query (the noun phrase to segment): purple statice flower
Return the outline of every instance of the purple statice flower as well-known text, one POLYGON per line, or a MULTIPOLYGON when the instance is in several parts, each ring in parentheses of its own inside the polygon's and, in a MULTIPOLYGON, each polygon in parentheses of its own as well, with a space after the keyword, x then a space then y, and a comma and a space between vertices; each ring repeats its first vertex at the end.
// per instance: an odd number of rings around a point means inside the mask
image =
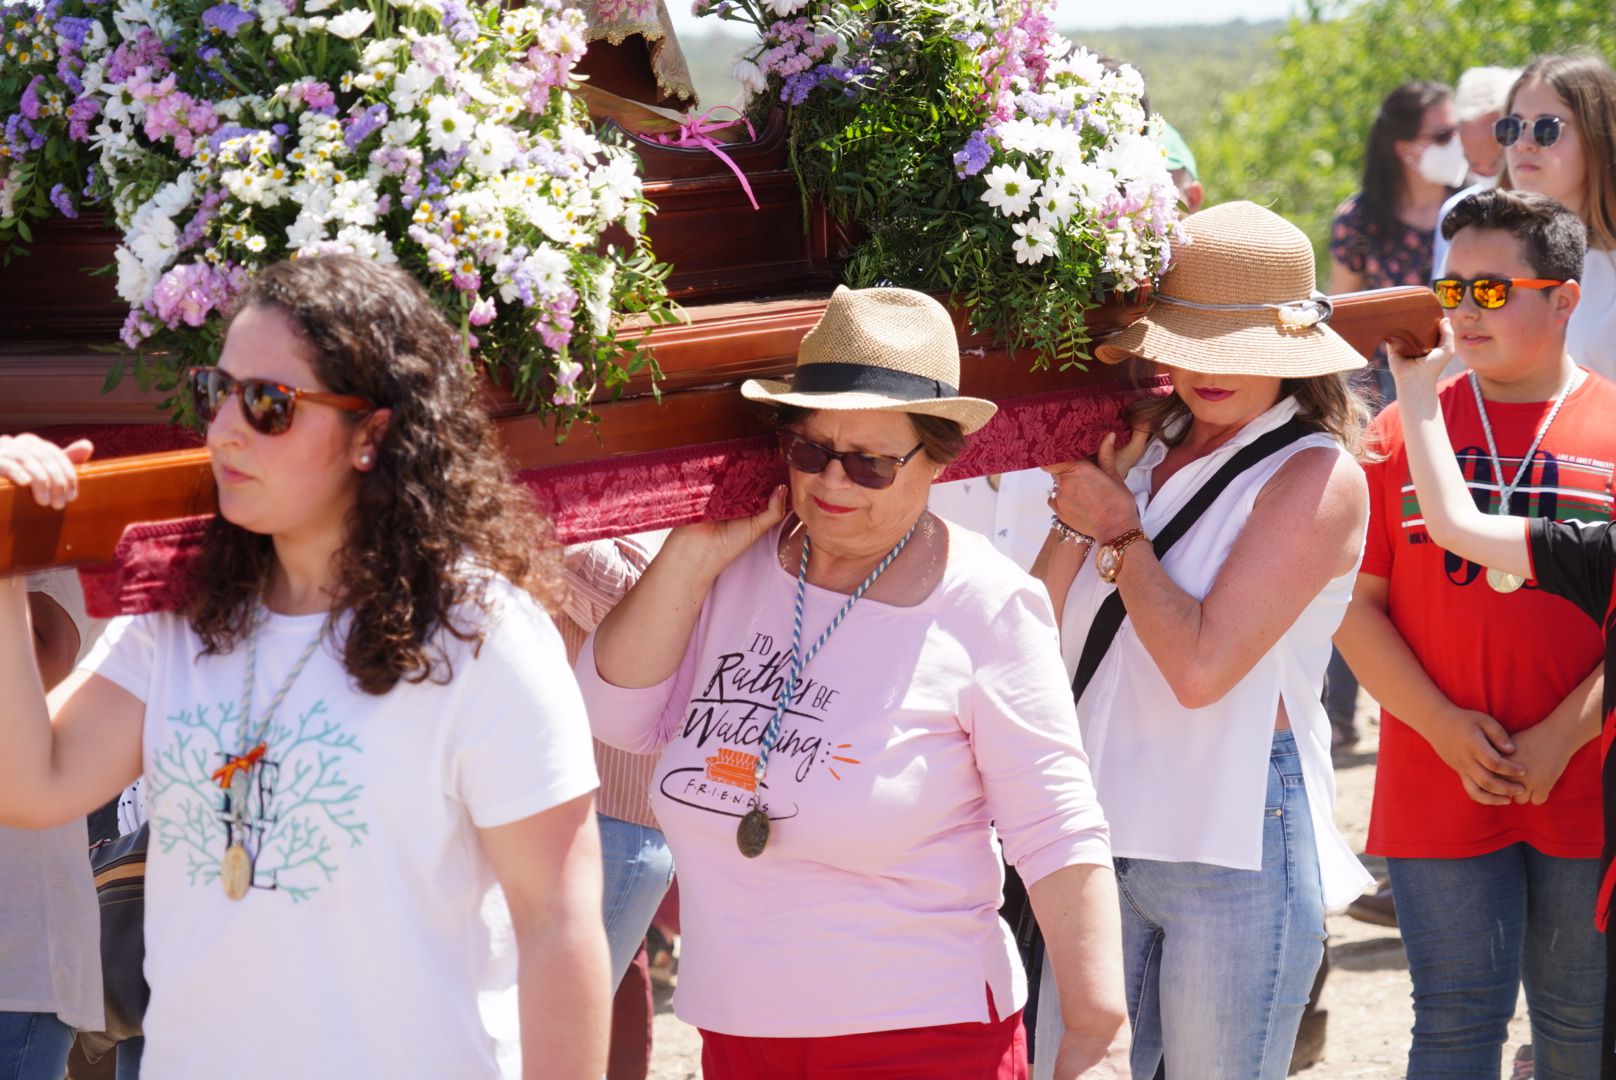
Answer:
POLYGON ((44 80, 44 75, 35 75, 27 85, 20 99, 20 110, 22 115, 30 120, 37 120, 42 116, 43 108, 39 96, 39 89, 44 80))
POLYGON ((128 81, 139 68, 150 68, 159 74, 168 70, 169 66, 165 58, 162 43, 150 28, 142 28, 132 40, 123 42, 114 51, 106 66, 106 78, 109 83, 120 83, 128 81))
POLYGON ((255 21, 256 16, 231 3, 223 2, 208 8, 202 13, 202 22, 204 27, 213 33, 235 38, 243 27, 255 21))
POLYGON ((92 25, 92 20, 81 17, 59 17, 54 20, 53 28, 64 50, 70 46, 75 51, 81 47, 88 36, 92 25))
POLYGON ((962 179, 979 173, 988 165, 992 155, 992 151, 982 130, 972 131, 962 149, 954 154, 953 161, 957 170, 956 175, 962 179))
POLYGON ((218 208, 228 197, 228 192, 222 188, 210 188, 204 196, 195 214, 182 231, 176 243, 176 248, 180 250, 188 249, 200 241, 203 237, 208 226, 216 215, 218 208))
POLYGON ((355 152, 364 141, 389 122, 390 117, 386 106, 378 103, 352 115, 348 121, 344 135, 344 141, 350 152, 355 152))
POLYGON ((82 95, 84 90, 82 81, 78 76, 78 71, 82 69, 80 62, 75 59, 64 56, 59 59, 56 70, 57 76, 71 97, 77 99, 82 95))
POLYGON ((458 43, 465 44, 476 40, 480 32, 480 28, 470 11, 460 0, 445 0, 442 13, 444 30, 450 39, 458 43))
POLYGON ((49 200, 62 215, 70 219, 78 219, 79 214, 71 195, 65 185, 59 183, 53 186, 49 194, 49 200))
POLYGON ((92 98, 80 98, 67 108, 69 137, 76 142, 87 142, 90 134, 90 122, 100 113, 100 103, 92 98))
POLYGON ((142 342, 157 331, 158 326, 144 310, 136 308, 130 311, 120 332, 120 339, 131 349, 138 348, 142 342))
POLYGON ((20 156, 30 150, 37 150, 43 148, 45 141, 44 135, 38 132, 28 120, 20 114, 11 114, 6 123, 5 132, 5 141, 14 157, 20 156))

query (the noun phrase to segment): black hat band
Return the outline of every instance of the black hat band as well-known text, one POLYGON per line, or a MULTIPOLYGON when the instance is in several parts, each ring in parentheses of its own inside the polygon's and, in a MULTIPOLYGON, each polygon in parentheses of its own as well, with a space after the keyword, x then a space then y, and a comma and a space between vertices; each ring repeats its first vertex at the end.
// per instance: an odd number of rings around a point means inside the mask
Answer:
POLYGON ((882 367, 857 363, 816 363, 799 366, 795 371, 790 389, 792 393, 826 394, 833 393, 870 393, 907 401, 917 401, 959 397, 958 389, 944 381, 882 367))

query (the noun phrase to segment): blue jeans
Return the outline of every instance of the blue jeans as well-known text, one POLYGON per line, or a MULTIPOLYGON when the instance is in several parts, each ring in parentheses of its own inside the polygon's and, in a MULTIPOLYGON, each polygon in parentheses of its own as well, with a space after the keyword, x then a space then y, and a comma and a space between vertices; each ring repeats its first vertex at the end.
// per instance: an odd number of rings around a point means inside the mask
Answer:
POLYGON ((116 1067, 115 1080, 138 1080, 143 1053, 144 1037, 138 1036, 116 1044, 116 1067))
POLYGON ((72 1030, 51 1013, 0 1012, 0 1080, 61 1080, 66 1071, 66 1061, 74 1035, 72 1030))
POLYGON ((601 838, 604 873, 603 911, 615 987, 622 979, 640 946, 655 914, 671 883, 673 872, 672 855, 661 831, 602 814, 597 814, 601 838))
POLYGON ((1509 1023, 1523 982, 1531 1025, 1536 1080, 1581 1080, 1599 1076, 1605 973, 1604 944, 1592 921, 1599 884, 1598 860, 1546 856, 1525 843, 1517 843, 1487 855, 1448 859, 1388 859, 1388 864, 1412 980, 1415 1017, 1407 1078, 1497 1078, 1509 1023))
MULTIPOLYGON (((1168 1076, 1212 1080, 1283 1080, 1288 1071, 1301 1018, 1323 954, 1325 931, 1320 871, 1299 755, 1290 731, 1274 733, 1265 805, 1261 870, 1239 870, 1200 863, 1117 857, 1115 863, 1121 902, 1126 993, 1133 1036, 1131 1063, 1134 1080, 1152 1080, 1165 1057, 1168 1076)), ((1049 1077, 1059 1037, 1058 1001, 1047 962, 1038 1016, 1036 1077, 1049 1077)))

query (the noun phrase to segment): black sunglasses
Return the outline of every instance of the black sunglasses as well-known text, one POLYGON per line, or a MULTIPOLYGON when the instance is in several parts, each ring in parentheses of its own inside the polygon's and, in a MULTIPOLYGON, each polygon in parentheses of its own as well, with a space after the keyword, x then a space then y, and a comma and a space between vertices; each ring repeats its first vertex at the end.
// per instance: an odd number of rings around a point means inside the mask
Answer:
POLYGON ((236 379, 215 367, 194 367, 188 370, 186 383, 193 411, 203 428, 212 423, 227 398, 239 392, 243 415, 248 425, 261 434, 278 436, 290 428, 296 402, 301 401, 325 405, 351 413, 367 413, 375 411, 375 404, 361 397, 300 389, 261 379, 236 379))
POLYGON ((1520 116, 1511 115, 1501 117, 1495 122, 1493 130, 1496 141, 1503 147, 1511 147, 1526 133, 1539 147, 1548 148, 1556 144, 1563 133, 1565 121, 1555 116, 1540 116, 1529 125, 1520 116))
POLYGON ((838 460, 848 478, 857 485, 871 489, 885 489, 893 483, 897 470, 914 458, 924 447, 923 443, 900 457, 895 457, 851 451, 836 451, 810 440, 795 432, 783 431, 778 434, 782 449, 789 467, 805 473, 816 474, 823 472, 831 460, 838 460))

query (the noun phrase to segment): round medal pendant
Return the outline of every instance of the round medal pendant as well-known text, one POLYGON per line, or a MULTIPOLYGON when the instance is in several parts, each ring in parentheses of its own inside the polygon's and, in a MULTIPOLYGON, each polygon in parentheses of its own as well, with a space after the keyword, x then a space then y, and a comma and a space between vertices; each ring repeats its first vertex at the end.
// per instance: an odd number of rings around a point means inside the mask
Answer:
POLYGON ((1512 593, 1522 588, 1526 580, 1521 576, 1489 568, 1486 575, 1489 586, 1495 591, 1502 594, 1512 593))
POLYGON ((250 889, 254 872, 251 860, 244 846, 238 842, 228 848, 221 862, 220 869, 220 881, 226 895, 229 899, 238 901, 244 898, 250 889))
POLYGON ((755 807, 742 817, 737 832, 737 844, 740 851, 746 858, 756 858, 763 852, 769 839, 770 823, 766 814, 759 807, 755 807))

